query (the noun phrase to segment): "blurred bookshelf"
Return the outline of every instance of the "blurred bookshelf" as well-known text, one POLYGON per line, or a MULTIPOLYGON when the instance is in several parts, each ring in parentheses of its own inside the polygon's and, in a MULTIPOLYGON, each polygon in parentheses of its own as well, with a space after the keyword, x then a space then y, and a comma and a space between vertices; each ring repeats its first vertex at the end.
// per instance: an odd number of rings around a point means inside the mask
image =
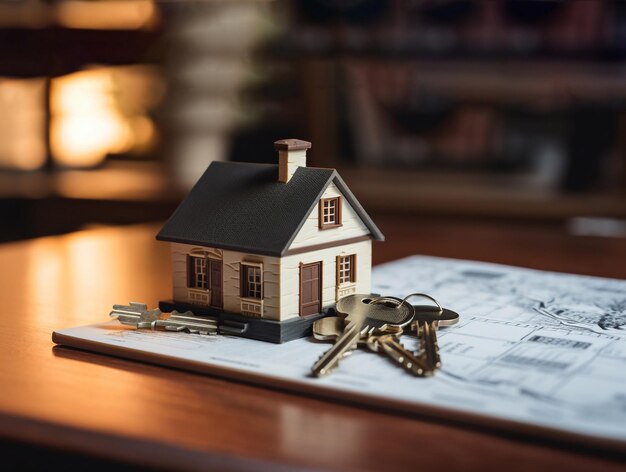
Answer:
POLYGON ((524 176, 510 176, 503 178, 487 174, 467 172, 454 174, 438 171, 420 171, 406 172, 398 170, 374 170, 350 168, 340 168, 339 172, 366 208, 370 211, 378 213, 393 213, 399 215, 415 215, 470 218, 493 218, 502 219, 513 218, 528 221, 563 221, 583 215, 622 218, 626 217, 626 199, 622 193, 595 192, 590 194, 565 193, 538 188, 524 176))
MULTIPOLYGON (((365 0, 333 3, 315 0, 283 3, 283 23, 289 26, 259 51, 260 60, 279 72, 287 63, 294 69, 290 73, 278 72, 274 88, 291 90, 287 97, 266 95, 269 85, 258 89, 255 97, 268 111, 268 137, 290 127, 312 141, 311 165, 337 167, 365 205, 378 211, 423 215, 500 217, 561 220, 580 215, 626 216, 626 148, 622 137, 626 114, 626 3, 615 1, 494 1, 438 0, 415 2, 365 0), (299 103, 305 111, 295 121, 291 103, 299 103)), ((258 160, 272 162, 269 152, 258 160)))

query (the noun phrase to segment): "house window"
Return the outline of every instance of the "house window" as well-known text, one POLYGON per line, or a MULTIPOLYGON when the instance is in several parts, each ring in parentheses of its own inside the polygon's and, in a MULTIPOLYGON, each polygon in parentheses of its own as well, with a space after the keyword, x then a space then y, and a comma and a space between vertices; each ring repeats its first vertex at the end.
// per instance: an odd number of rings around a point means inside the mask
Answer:
POLYGON ((262 266, 258 265, 241 264, 241 269, 242 285, 241 296, 245 298, 252 298, 261 299, 263 298, 262 289, 262 266))
POLYGON ((354 283, 356 280, 356 255, 351 255, 347 256, 337 256, 337 281, 339 285, 350 283, 354 283))
POLYGON ((319 224, 320 229, 326 229, 341 226, 342 223, 341 218, 341 197, 334 197, 332 198, 321 199, 319 207, 320 211, 319 219, 320 225, 319 224))
POLYGON ((207 259, 204 257, 192 256, 188 256, 188 288, 207 290, 208 288, 207 265, 207 259))

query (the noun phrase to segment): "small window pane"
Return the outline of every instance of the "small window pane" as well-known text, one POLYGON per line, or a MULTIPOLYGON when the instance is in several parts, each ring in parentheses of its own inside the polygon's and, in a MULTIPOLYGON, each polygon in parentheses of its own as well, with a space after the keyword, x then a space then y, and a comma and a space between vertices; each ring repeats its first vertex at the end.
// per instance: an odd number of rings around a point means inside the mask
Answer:
POLYGON ((338 265, 339 263, 338 272, 338 283, 343 284, 353 282, 355 281, 354 272, 354 264, 355 258, 354 254, 349 256, 342 256, 338 258, 338 265))
POLYGON ((340 203, 340 197, 325 199, 321 201, 321 212, 320 216, 321 222, 321 227, 341 224, 340 217, 340 211, 339 207, 340 203))
POLYGON ((244 270, 243 279, 243 296, 249 298, 253 298, 262 299, 262 271, 260 267, 243 265, 243 272, 244 270))
POLYGON ((202 257, 192 256, 190 258, 191 273, 190 280, 190 288, 194 288, 198 289, 207 290, 208 288, 208 283, 206 258, 202 257))

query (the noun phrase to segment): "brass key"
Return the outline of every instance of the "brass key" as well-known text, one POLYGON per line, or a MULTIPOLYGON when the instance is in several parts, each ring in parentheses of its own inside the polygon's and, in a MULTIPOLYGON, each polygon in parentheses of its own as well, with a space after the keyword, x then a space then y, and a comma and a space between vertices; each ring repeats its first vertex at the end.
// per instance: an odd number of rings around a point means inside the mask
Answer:
MULTIPOLYGON (((427 295, 421 294, 414 294, 410 296, 423 296, 434 301, 438 306, 413 306, 415 315, 410 327, 417 335, 421 346, 415 354, 404 347, 398 339, 404 330, 391 324, 386 324, 378 328, 371 328, 367 331, 363 330, 357 344, 366 346, 372 351, 387 355, 394 362, 416 376, 425 377, 433 375, 436 369, 441 366, 441 362, 436 332, 439 326, 448 326, 458 323, 459 315, 452 311, 441 307, 438 302, 427 295)), ((313 326, 314 337, 319 340, 335 342, 344 332, 345 320, 340 317, 328 317, 316 321, 313 326)), ((391 297, 374 298, 371 303, 398 303, 402 300, 391 297)), ((342 353, 342 357, 352 352, 353 348, 342 353)))
MULTIPOLYGON (((334 343, 343 332, 343 327, 345 326, 345 322, 344 318, 337 316, 333 316, 329 317, 325 317, 315 321, 312 328, 313 336, 316 340, 321 341, 334 343)), ((366 346, 367 336, 362 336, 358 342, 358 346, 366 346)), ((344 355, 344 357, 352 353, 354 351, 347 351, 344 355)))
POLYGON ((324 353, 312 368, 312 374, 317 377, 325 375, 335 368, 344 356, 355 349, 363 336, 367 336, 371 329, 380 328, 387 325, 401 328, 409 324, 413 318, 413 309, 411 305, 390 297, 379 299, 374 303, 375 296, 367 294, 358 294, 345 297, 339 300, 336 305, 336 310, 339 316, 344 317, 344 325, 342 331, 331 348, 324 353))
POLYGON ((432 370, 428 370, 424 357, 416 355, 404 347, 397 338, 402 334, 398 331, 387 329, 381 329, 378 333, 372 334, 367 338, 367 347, 374 351, 385 354, 393 361, 415 376, 427 376, 432 375, 432 370))
MULTIPOLYGON (((405 348, 397 339, 402 334, 403 329, 388 325, 373 331, 367 335, 361 337, 358 344, 367 346, 372 351, 387 355, 394 363, 398 364, 414 375, 419 376, 426 376, 432 373, 425 369, 425 363, 423 358, 417 356, 405 348)), ((343 331, 344 319, 340 317, 327 317, 316 321, 313 325, 313 334, 314 338, 320 341, 328 341, 333 342, 340 336, 343 331)))
POLYGON ((424 306, 413 306, 415 312, 415 316, 411 328, 418 337, 420 344, 420 353, 425 358, 426 369, 433 371, 441 367, 441 360, 437 337, 437 329, 441 326, 450 326, 456 324, 459 320, 459 315, 455 312, 440 307, 424 306))

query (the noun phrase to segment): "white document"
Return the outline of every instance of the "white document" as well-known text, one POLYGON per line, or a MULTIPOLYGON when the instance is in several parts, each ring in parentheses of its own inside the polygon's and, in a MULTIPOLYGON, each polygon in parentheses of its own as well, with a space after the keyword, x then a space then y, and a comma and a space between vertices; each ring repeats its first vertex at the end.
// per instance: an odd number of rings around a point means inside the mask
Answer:
MULTIPOLYGON (((483 263, 417 256, 375 267, 373 292, 403 297, 413 292, 425 292, 437 298, 442 305, 461 314, 458 325, 438 330, 443 367, 431 378, 414 378, 382 356, 360 349, 344 360, 332 374, 320 379, 309 377, 310 367, 329 346, 305 338, 279 345, 228 336, 208 336, 124 329, 116 322, 64 330, 55 333, 57 342, 142 359, 138 353, 160 355, 155 362, 187 368, 185 362, 192 361, 192 369, 310 393, 402 410, 433 414, 549 435, 565 434, 571 438, 607 440, 621 447, 626 446, 626 281, 545 272, 483 263), (97 345, 80 343, 75 340, 84 340, 97 345)), ((417 344, 413 337, 403 336, 403 344, 414 349, 417 344)), ((417 298, 412 303, 424 303, 417 298)))

